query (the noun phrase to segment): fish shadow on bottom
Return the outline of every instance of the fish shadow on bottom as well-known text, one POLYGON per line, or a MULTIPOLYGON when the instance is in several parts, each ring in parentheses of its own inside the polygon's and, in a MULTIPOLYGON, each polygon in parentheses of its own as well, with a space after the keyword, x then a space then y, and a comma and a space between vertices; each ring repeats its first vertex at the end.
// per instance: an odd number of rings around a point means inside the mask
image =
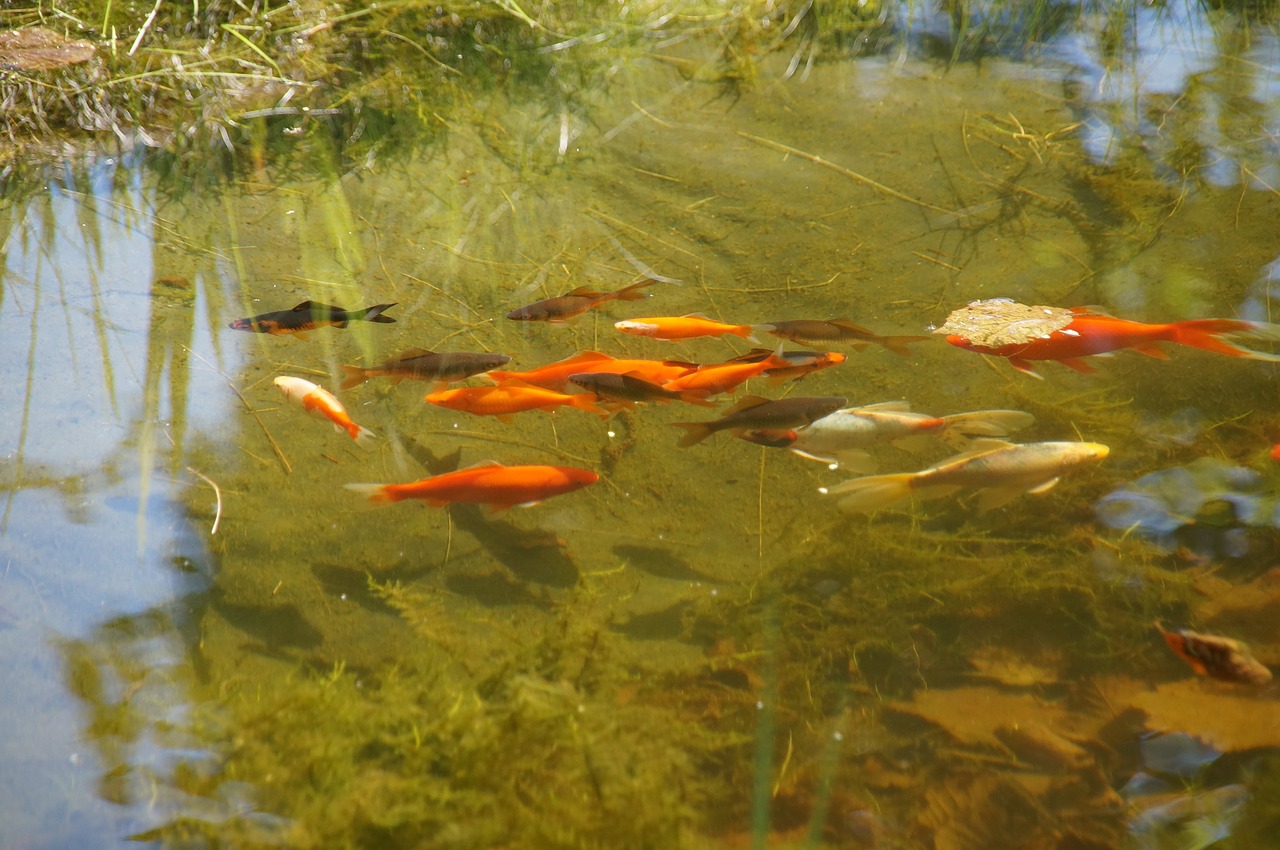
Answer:
POLYGON ((612 553, 629 567, 633 567, 656 577, 675 580, 720 584, 719 580, 700 572, 665 548, 642 546, 627 544, 618 544, 611 549, 612 553))

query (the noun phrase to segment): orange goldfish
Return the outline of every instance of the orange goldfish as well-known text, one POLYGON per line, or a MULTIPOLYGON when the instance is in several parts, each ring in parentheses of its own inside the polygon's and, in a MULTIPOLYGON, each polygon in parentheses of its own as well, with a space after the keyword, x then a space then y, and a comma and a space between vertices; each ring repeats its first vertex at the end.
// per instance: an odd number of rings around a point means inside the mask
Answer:
POLYGON ((333 423, 336 429, 347 432, 357 443, 364 444, 374 437, 373 433, 355 423, 350 417, 335 396, 313 383, 304 379, 290 376, 279 376, 274 379, 275 386, 283 393, 286 398, 302 406, 305 411, 327 419, 333 423))
MULTIPOLYGON (((847 359, 846 355, 836 352, 794 351, 783 351, 779 355, 788 361, 790 366, 766 369, 761 374, 775 385, 785 382, 789 378, 798 382, 810 373, 844 363, 847 359)), ((759 362, 774 353, 771 349, 756 348, 745 354, 731 359, 731 361, 748 362, 759 362)))
POLYGON ((772 326, 766 325, 728 324, 712 320, 701 314, 694 313, 678 317, 654 317, 634 319, 616 322, 615 327, 624 333, 666 340, 679 340, 730 334, 756 341, 755 331, 767 332, 772 326))
POLYGON ((611 292, 593 290, 585 286, 579 287, 564 295, 542 300, 508 312, 505 317, 512 320, 531 321, 543 321, 551 323, 562 323, 571 318, 586 312, 602 304, 615 300, 634 301, 650 297, 649 293, 639 292, 641 288, 656 284, 657 280, 649 279, 632 284, 620 290, 611 292))
MULTIPOLYGON (((1227 319, 1200 319, 1161 324, 1147 324, 1108 316, 1088 307, 1073 307, 1064 311, 1060 308, 1042 308, 1047 312, 1063 312, 1066 320, 1060 326, 1029 339, 1005 342, 997 335, 981 344, 960 333, 948 333, 947 343, 968 350, 1007 358, 1013 368, 1038 378, 1028 360, 1055 360, 1076 371, 1090 373, 1095 369, 1081 358, 1122 349, 1132 349, 1152 357, 1167 359, 1167 354, 1156 345, 1161 342, 1171 342, 1229 356, 1280 363, 1280 356, 1253 350, 1227 341, 1224 337, 1241 336, 1262 339, 1280 339, 1280 326, 1261 322, 1227 319)), ((999 299, 986 302, 975 302, 970 308, 992 305, 1004 309, 999 299)), ((1028 308, 1009 301, 1011 307, 1028 308)))
POLYGON ((499 386, 470 387, 433 392, 425 396, 426 401, 450 409, 480 415, 492 415, 504 422, 509 422, 513 413, 537 409, 549 411, 558 406, 569 406, 607 418, 610 414, 596 405, 593 396, 586 394, 566 394, 512 380, 508 380, 499 386))
POLYGON ((381 323, 393 323, 396 319, 381 314, 396 303, 381 304, 359 310, 350 311, 337 307, 307 300, 298 304, 290 310, 276 311, 233 321, 228 326, 233 329, 276 335, 292 334, 304 339, 307 331, 326 326, 345 328, 350 321, 359 320, 381 323))
POLYGON ((490 371, 488 376, 501 384, 514 379, 530 385, 558 391, 565 390, 570 375, 581 373, 597 373, 630 374, 652 383, 660 384, 698 369, 698 364, 679 361, 660 361, 641 359, 617 359, 598 351, 584 351, 565 359, 524 372, 502 371, 490 371))
POLYGON ((681 392, 695 391, 708 395, 731 392, 747 380, 772 369, 785 369, 792 368, 792 362, 784 357, 780 350, 760 360, 746 361, 738 359, 719 364, 703 365, 695 371, 665 383, 664 388, 670 391, 681 392))
POLYGON ((442 507, 452 503, 472 503, 486 505, 493 514, 515 506, 532 506, 547 498, 580 489, 596 482, 600 476, 586 469, 545 465, 505 466, 495 461, 486 461, 463 469, 403 484, 351 483, 346 488, 365 495, 373 504, 384 505, 411 499, 419 499, 434 507, 442 507))

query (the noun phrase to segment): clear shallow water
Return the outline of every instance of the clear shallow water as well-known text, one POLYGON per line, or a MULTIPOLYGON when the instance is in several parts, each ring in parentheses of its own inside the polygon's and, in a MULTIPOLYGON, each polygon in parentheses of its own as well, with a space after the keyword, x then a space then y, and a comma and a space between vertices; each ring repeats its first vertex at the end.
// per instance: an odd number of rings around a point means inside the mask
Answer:
MULTIPOLYGON (((368 451, 281 401, 270 379, 293 373, 335 388, 338 363, 371 362, 408 347, 505 352, 523 369, 592 347, 621 355, 717 361, 747 348, 736 340, 662 344, 615 334, 614 319, 697 311, 736 321, 847 316, 882 333, 919 333, 971 299, 1010 296, 1031 304, 1098 304, 1137 320, 1267 314, 1277 204, 1272 100, 1277 46, 1258 32, 1248 48, 1207 43, 1214 30, 1140 17, 1137 57, 1103 74, 1085 33, 1055 42, 1039 62, 940 67, 899 57, 820 63, 799 77, 766 63, 757 90, 731 92, 639 63, 562 115, 493 95, 439 143, 348 170, 319 134, 301 137, 292 156, 224 185, 184 191, 134 159, 49 175, 46 191, 9 202, 0 342, 6 380, 3 622, 6 735, 5 842, 57 848, 165 837, 172 842, 346 846, 634 845, 1177 846, 1180 824, 1224 829, 1238 846, 1266 846, 1278 719, 1273 695, 1196 681, 1149 624, 1156 618, 1243 638, 1274 664, 1273 531, 1251 527, 1245 554, 1206 567, 1097 522, 1093 502, 1145 474, 1211 456, 1254 467, 1275 486, 1266 451, 1278 438, 1276 368, 1170 347, 1169 362, 1121 353, 1088 377, 1048 363, 1039 382, 935 340, 902 359, 876 346, 788 391, 868 403, 904 399, 933 414, 1006 406, 1036 414, 1023 440, 1090 439, 1112 446, 1106 464, 986 516, 954 499, 868 517, 844 517, 816 492, 845 474, 723 436, 681 451, 669 422, 710 416, 691 407, 652 407, 605 424, 575 411, 521 414, 510 425, 427 406, 424 385, 370 383, 341 395, 352 415, 382 438, 368 451), (490 519, 471 509, 363 508, 341 484, 403 480, 485 459, 590 466, 604 479, 588 490, 490 519), (226 322, 309 298, 355 307, 395 300, 396 324, 321 330, 305 340, 239 334, 226 322), (617 289, 644 267, 681 282, 557 327, 506 322, 507 309, 584 284, 617 289), (1200 734, 1227 754, 1196 765, 1180 816, 1157 810, 1185 787, 1138 747, 1161 727, 1200 734), (1006 741, 1009 722, 1049 729, 1055 746, 1006 741), (192 469, 217 482, 224 499, 216 535, 213 490, 192 469), (1169 708, 1203 703, 1216 725, 1169 708), (1127 785, 1148 770, 1165 784, 1127 785), (908 197, 874 191, 859 174, 908 197)), ((879 451, 884 470, 920 469, 948 454, 879 451)))

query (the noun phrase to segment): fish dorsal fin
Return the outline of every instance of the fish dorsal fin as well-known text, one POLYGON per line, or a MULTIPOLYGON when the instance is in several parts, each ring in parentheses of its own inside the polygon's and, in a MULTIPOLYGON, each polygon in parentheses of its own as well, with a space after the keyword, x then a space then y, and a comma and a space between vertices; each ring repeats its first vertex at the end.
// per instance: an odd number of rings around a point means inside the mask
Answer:
POLYGON ((616 359, 611 356, 604 353, 592 350, 581 352, 557 362, 560 365, 588 362, 598 362, 604 360, 611 360, 616 359))
POLYGON ((861 411, 888 412, 910 412, 910 403, 906 401, 890 401, 861 406, 855 410, 861 411))
POLYGON ((485 468, 503 468, 505 465, 493 459, 485 459, 476 462, 464 467, 458 471, 485 468))
POLYGON ((291 312, 322 311, 331 313, 336 312, 347 312, 342 308, 313 301, 306 300, 293 307, 291 312))
POLYGON ((1007 441, 990 438, 983 438, 972 441, 967 450, 958 454, 949 457, 935 464, 933 468, 942 467, 981 455, 987 454, 993 451, 1015 445, 1007 441))
POLYGON ((422 348, 409 348, 398 354, 394 359, 401 360, 432 355, 434 352, 430 350, 422 348))
POLYGON ((1096 316, 1114 318, 1107 310, 1106 308, 1098 305, 1083 305, 1074 307, 1068 308, 1071 313, 1079 316, 1096 316))
POLYGON ((508 389, 512 388, 521 389, 534 389, 549 392, 546 388, 528 382, 518 378, 510 378, 501 382, 499 386, 490 389, 508 389))
POLYGON ((661 362, 663 366, 672 367, 683 367, 697 370, 701 364, 685 361, 665 360, 661 362))
POLYGON ((608 294, 600 291, 594 290, 587 286, 583 285, 576 288, 564 295, 571 296, 593 298, 608 294))
POLYGON ((702 312, 693 312, 691 313, 683 314, 682 318, 693 318, 709 320, 711 319, 704 313, 702 312))
POLYGON ((752 395, 744 397, 728 409, 722 411, 722 415, 731 415, 739 412, 757 407, 764 404, 770 403, 771 400, 763 397, 752 395))
POLYGON ((873 336, 877 336, 874 332, 862 326, 858 325, 847 318, 835 318, 827 320, 828 324, 833 325, 852 332, 873 336))

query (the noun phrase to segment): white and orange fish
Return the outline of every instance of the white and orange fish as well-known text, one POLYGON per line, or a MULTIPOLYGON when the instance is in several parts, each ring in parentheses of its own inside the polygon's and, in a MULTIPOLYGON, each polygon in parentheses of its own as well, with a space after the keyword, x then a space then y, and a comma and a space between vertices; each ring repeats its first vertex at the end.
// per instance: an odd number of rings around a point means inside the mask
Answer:
POLYGON ((835 411, 803 428, 784 432, 748 432, 740 435, 749 441, 777 447, 786 447, 799 456, 826 463, 832 468, 842 467, 855 473, 869 473, 875 471, 875 463, 866 448, 883 443, 891 443, 910 450, 926 449, 939 440, 958 449, 977 438, 1002 438, 1033 423, 1035 417, 1022 411, 1004 410, 977 411, 938 417, 911 411, 908 402, 885 402, 835 411))
POLYGON ((1076 468, 1101 461, 1110 453, 1108 446, 1086 442, 1045 442, 1025 444, 1012 444, 1004 441, 983 439, 974 442, 972 449, 919 472, 869 476, 852 479, 819 491, 840 496, 839 507, 847 513, 879 510, 913 498, 924 500, 944 497, 964 489, 977 490, 979 512, 1005 505, 1025 493, 1042 493, 1053 487, 1064 473, 1076 468))
POLYGON ((324 389, 311 382, 301 378, 289 376, 279 376, 274 379, 274 384, 287 399, 299 405, 307 412, 330 421, 336 429, 348 433, 357 443, 364 444, 374 438, 374 433, 354 422, 336 397, 324 389))

